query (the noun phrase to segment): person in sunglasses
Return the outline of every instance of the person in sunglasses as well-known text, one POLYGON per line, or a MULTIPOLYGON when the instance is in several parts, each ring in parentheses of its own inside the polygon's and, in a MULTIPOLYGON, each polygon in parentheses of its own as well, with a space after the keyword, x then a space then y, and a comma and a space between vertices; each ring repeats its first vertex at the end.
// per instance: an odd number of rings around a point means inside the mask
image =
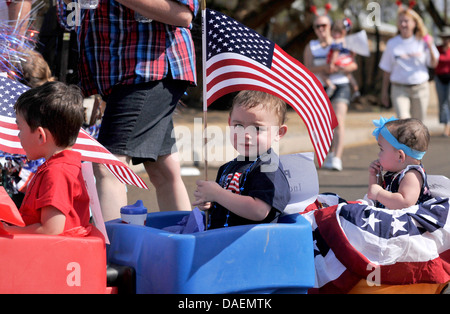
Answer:
MULTIPOLYGON (((344 67, 331 67, 327 60, 331 47, 334 42, 331 32, 332 19, 327 15, 316 15, 313 26, 317 39, 311 40, 304 49, 304 65, 320 79, 320 76, 327 76, 330 82, 336 87, 332 95, 329 96, 338 121, 338 125, 334 131, 334 135, 332 145, 329 153, 324 163, 323 167, 327 169, 331 169, 339 171, 343 170, 342 161, 342 157, 344 149, 345 121, 351 96, 351 87, 348 75, 357 69, 357 64, 354 62, 344 67)), ((321 81, 324 85, 326 83, 321 81)))

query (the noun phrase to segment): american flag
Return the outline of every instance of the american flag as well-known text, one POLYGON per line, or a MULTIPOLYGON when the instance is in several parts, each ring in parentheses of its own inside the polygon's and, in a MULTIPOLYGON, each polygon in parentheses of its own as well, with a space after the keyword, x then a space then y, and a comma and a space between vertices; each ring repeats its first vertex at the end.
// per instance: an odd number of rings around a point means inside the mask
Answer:
POLYGON ((246 89, 263 91, 277 96, 295 109, 305 123, 320 166, 328 153, 333 136, 333 130, 337 125, 337 121, 329 99, 317 78, 297 60, 290 56, 277 45, 244 25, 221 13, 207 9, 203 14, 204 36, 206 40, 206 106, 208 106, 218 98, 228 93, 246 89))
POLYGON ((381 285, 406 285, 420 283, 430 283, 443 284, 450 281, 450 230, 449 199, 437 197, 425 203, 400 210, 385 210, 357 202, 349 203, 345 202, 332 195, 319 195, 318 200, 321 204, 329 204, 323 208, 304 212, 303 216, 313 225, 314 259, 316 271, 316 281, 315 288, 310 290, 310 293, 346 293, 362 280, 366 281, 368 286, 381 285))
MULTIPOLYGON (((18 136, 18 129, 15 120, 14 104, 19 96, 29 88, 22 84, 8 78, 0 77, 0 150, 14 154, 20 154, 25 155, 25 152, 21 146, 18 136)), ((73 149, 80 152, 82 156, 82 160, 87 161, 101 163, 105 165, 116 177, 121 182, 125 184, 134 185, 141 188, 148 189, 144 181, 127 166, 120 161, 97 141, 93 138, 84 130, 80 129, 79 135, 73 149)))

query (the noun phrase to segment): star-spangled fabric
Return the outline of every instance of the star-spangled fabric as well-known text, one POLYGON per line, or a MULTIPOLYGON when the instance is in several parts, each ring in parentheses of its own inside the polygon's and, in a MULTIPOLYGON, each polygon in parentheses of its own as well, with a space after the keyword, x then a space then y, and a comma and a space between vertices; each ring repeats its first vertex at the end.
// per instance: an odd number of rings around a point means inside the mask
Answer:
POLYGON ((206 39, 206 107, 222 96, 232 92, 243 90, 257 90, 269 93, 278 97, 294 108, 306 125, 320 167, 328 152, 333 136, 333 130, 338 124, 329 99, 317 78, 297 60, 291 57, 277 45, 246 26, 223 14, 206 8, 203 18, 204 32, 206 39))
POLYGON ((322 202, 331 205, 321 209, 308 210, 302 215, 311 223, 313 230, 314 254, 316 273, 316 285, 309 293, 345 293, 349 291, 361 280, 368 279, 376 267, 379 271, 375 284, 402 285, 420 283, 431 283, 442 284, 450 281, 450 234, 449 199, 437 197, 422 204, 399 210, 393 210, 383 209, 357 202, 349 203, 336 199, 332 200, 333 196, 326 196, 319 195, 318 199, 322 202))
MULTIPOLYGON (((18 97, 30 87, 5 77, 0 77, 0 150, 10 153, 26 155, 22 147, 18 135, 19 131, 16 124, 15 119, 14 105, 18 97)), ((97 141, 90 136, 87 132, 81 128, 76 142, 72 149, 80 152, 82 156, 82 160, 87 161, 102 163, 123 183, 137 186, 141 188, 148 189, 144 181, 127 166, 120 161, 97 141)))
POLYGON ((253 30, 226 16, 217 12, 208 10, 209 16, 207 22, 209 25, 207 36, 207 60, 208 60, 220 53, 237 53, 243 56, 250 58, 264 66, 269 68, 272 62, 272 57, 275 45, 273 42, 263 37, 253 30))

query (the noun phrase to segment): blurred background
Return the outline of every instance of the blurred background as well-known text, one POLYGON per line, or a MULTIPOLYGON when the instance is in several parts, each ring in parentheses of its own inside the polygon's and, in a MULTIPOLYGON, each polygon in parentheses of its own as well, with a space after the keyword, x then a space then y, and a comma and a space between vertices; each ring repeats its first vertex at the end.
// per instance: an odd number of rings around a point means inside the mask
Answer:
MULTIPOLYGON (((365 29, 369 40, 370 57, 357 56, 358 70, 354 74, 359 83, 362 96, 353 102, 350 109, 363 110, 371 106, 380 106, 379 97, 381 86, 381 72, 377 66, 387 40, 397 34, 396 21, 397 3, 391 0, 372 1, 350 0, 225 0, 207 0, 206 4, 208 8, 219 11, 237 20, 278 44, 281 48, 301 62, 303 58, 303 51, 306 44, 315 37, 312 26, 314 15, 311 11, 311 6, 316 6, 319 14, 324 13, 326 4, 331 4, 331 9, 328 13, 332 19, 350 18, 353 24, 352 34, 365 29)), ((38 37, 37 48, 42 54, 50 66, 53 74, 59 80, 75 84, 79 81, 76 72, 77 58, 76 41, 75 34, 62 28, 57 21, 54 0, 35 0, 32 6, 42 6, 37 12, 32 27, 39 32, 38 37)), ((440 44, 437 35, 448 22, 448 16, 450 12, 450 0, 420 0, 415 2, 414 9, 422 16, 430 34, 435 38, 436 44, 440 44)), ((183 101, 188 107, 200 109, 202 105, 201 80, 201 16, 200 11, 193 24, 192 31, 196 46, 198 86, 189 89, 183 101)), ((225 109, 231 95, 215 102, 209 109, 225 109)), ((405 5, 409 5, 409 1, 403 1, 405 5)))

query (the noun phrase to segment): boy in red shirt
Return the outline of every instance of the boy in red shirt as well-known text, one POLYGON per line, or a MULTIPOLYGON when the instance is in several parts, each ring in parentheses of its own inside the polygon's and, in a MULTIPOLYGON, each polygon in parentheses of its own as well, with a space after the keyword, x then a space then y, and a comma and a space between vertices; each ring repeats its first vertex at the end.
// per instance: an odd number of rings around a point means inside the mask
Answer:
POLYGON ((27 91, 18 98, 14 108, 16 112, 16 121, 19 131, 19 136, 21 144, 26 153, 28 159, 33 160, 45 157, 45 163, 40 166, 28 186, 24 200, 19 210, 26 225, 25 227, 5 226, 6 230, 11 233, 68 234, 77 234, 81 235, 89 231, 89 198, 81 171, 81 153, 70 150, 75 142, 84 119, 83 106, 83 98, 78 88, 59 82, 50 82, 41 86, 27 91))

